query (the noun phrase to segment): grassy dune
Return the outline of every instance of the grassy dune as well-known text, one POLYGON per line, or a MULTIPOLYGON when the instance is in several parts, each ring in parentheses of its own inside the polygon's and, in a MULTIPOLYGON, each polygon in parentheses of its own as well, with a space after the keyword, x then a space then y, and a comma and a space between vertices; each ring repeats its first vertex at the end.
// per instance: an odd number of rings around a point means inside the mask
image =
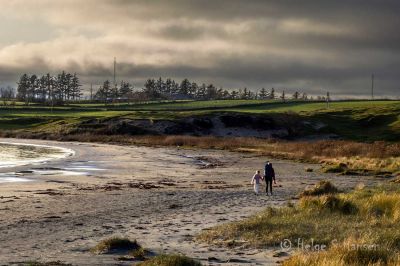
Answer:
POLYGON ((400 187, 394 184, 372 189, 360 189, 348 194, 332 193, 331 188, 318 196, 304 196, 297 205, 292 205, 282 208, 268 208, 263 212, 243 221, 236 222, 219 226, 206 231, 199 236, 199 240, 219 245, 236 245, 258 247, 280 247, 282 243, 287 248, 290 242, 292 249, 299 252, 283 264, 285 265, 396 265, 400 263, 399 257, 400 247, 400 187), (311 251, 325 247, 323 252, 306 252, 304 248, 308 244, 315 249, 311 251))

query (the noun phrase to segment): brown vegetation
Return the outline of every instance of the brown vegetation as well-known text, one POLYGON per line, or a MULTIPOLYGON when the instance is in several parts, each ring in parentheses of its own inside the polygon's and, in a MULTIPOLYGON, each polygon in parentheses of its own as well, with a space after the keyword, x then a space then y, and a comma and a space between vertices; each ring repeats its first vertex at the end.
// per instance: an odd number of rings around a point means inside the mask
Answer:
POLYGON ((326 166, 327 171, 348 174, 355 174, 360 173, 365 174, 396 173, 400 168, 400 143, 392 143, 381 141, 370 143, 365 143, 352 141, 338 140, 300 141, 289 141, 269 139, 264 139, 244 137, 221 137, 207 136, 199 137, 195 136, 177 135, 168 136, 162 135, 156 136, 152 135, 138 136, 116 135, 76 134, 69 134, 63 135, 59 134, 21 133, 9 133, 2 132, 1 137, 34 138, 65 141, 98 142, 104 143, 155 146, 165 146, 186 147, 208 149, 217 149, 241 152, 246 152, 281 159, 285 159, 296 160, 306 162, 321 163, 326 166))
POLYGON ((301 197, 310 196, 318 196, 326 194, 333 194, 338 192, 338 190, 332 183, 328 181, 323 180, 313 187, 313 188, 305 190, 300 194, 301 197))

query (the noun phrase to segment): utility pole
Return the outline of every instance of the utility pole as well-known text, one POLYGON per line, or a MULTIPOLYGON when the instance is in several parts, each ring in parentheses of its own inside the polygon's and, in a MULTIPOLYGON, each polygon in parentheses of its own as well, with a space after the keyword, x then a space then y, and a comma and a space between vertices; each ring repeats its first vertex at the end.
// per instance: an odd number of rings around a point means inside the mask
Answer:
POLYGON ((329 109, 330 105, 330 94, 331 93, 327 92, 326 99, 327 108, 329 109))
POLYGON ((51 113, 53 113, 54 103, 53 85, 52 83, 51 85, 51 79, 49 74, 48 73, 47 78, 49 80, 47 80, 49 91, 50 89, 51 105, 51 113))
POLYGON ((116 75, 116 57, 114 57, 114 88, 112 98, 113 103, 116 100, 117 96, 117 90, 116 75))
POLYGON ((371 99, 374 100, 374 74, 372 74, 371 77, 371 99))
POLYGON ((114 85, 116 88, 116 57, 114 57, 114 77, 113 82, 114 80, 114 85))
POLYGON ((93 89, 92 84, 91 82, 90 89, 90 101, 94 100, 93 99, 93 89))

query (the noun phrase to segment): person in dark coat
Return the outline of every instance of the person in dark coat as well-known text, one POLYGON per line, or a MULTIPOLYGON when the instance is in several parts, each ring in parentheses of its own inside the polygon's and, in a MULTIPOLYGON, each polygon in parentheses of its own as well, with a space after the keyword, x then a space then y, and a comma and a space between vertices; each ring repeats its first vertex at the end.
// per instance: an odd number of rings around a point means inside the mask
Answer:
POLYGON ((269 161, 267 161, 264 170, 264 178, 266 182, 266 193, 268 196, 268 187, 270 191, 271 196, 272 194, 272 183, 276 184, 275 173, 274 169, 269 161))

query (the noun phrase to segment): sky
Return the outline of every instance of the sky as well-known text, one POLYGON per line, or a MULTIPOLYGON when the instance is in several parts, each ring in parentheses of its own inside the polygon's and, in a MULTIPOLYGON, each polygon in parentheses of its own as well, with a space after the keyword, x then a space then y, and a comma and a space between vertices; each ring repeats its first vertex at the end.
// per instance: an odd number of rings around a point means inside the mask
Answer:
POLYGON ((212 0, 83 0, 0 0, 0 85, 15 85, 22 73, 35 74, 56 73, 62 70, 78 74, 86 90, 91 82, 97 86, 107 79, 112 79, 114 57, 117 57, 117 79, 131 82, 141 88, 147 78, 170 77, 179 80, 186 78, 201 83, 212 83, 219 87, 236 89, 245 87, 256 90, 262 88, 292 91, 299 90, 315 95, 330 93, 339 97, 366 97, 370 95, 371 85, 371 74, 375 74, 375 89, 377 97, 400 97, 400 0, 351 0, 341 1, 319 0, 212 0))

